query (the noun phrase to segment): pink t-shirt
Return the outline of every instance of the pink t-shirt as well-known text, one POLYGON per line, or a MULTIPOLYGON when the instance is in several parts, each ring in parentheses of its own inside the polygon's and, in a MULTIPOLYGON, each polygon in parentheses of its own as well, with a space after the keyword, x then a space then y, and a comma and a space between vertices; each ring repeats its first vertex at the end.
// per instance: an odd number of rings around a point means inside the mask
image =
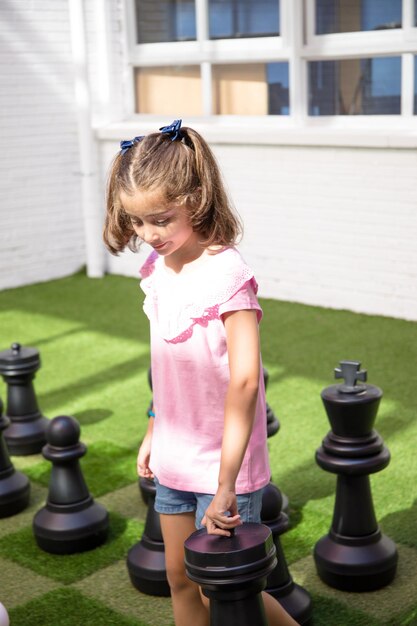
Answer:
MULTIPOLYGON (((141 287, 145 293, 144 310, 150 320, 151 334, 151 365, 155 418, 150 461, 151 469, 163 485, 180 490, 214 494, 217 490, 223 430, 225 399, 229 381, 229 371, 225 329, 221 316, 228 311, 255 309, 260 321, 262 313, 256 297, 257 285, 252 272, 235 248, 227 248, 216 254, 205 253, 197 260, 185 266, 178 275, 165 266, 164 258, 153 251, 141 269, 141 287)), ((266 440, 266 408, 263 375, 261 365, 260 384, 253 430, 237 480, 236 489, 237 494, 252 492, 265 486, 271 480, 266 440)))

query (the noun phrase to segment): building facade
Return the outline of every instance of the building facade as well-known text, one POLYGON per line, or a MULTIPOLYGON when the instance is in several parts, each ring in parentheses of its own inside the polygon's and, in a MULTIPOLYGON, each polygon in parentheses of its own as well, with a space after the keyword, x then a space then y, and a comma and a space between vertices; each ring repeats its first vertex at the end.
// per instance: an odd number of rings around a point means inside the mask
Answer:
POLYGON ((10 287, 69 274, 85 263, 91 277, 109 272, 135 276, 147 250, 114 258, 103 251, 101 236, 106 173, 121 140, 153 131, 179 117, 205 135, 217 157, 233 200, 246 226, 240 249, 257 274, 261 296, 413 320, 417 320, 417 184, 417 1, 411 0, 66 0, 25 2, 16 0, 2 3, 2 44, 4 125, 2 158, 7 205, 1 212, 0 287, 10 287))

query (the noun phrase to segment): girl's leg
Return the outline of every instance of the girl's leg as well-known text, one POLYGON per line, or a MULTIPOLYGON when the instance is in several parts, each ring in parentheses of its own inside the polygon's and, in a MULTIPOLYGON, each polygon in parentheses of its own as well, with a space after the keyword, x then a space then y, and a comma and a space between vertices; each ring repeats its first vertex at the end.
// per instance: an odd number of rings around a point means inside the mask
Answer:
POLYGON ((184 542, 195 530, 195 512, 168 515, 160 513, 161 528, 164 541, 167 576, 170 587, 175 622, 176 626, 209 626, 209 614, 201 599, 199 586, 188 578, 185 571, 184 558, 184 542))
POLYGON ((262 597, 265 609, 266 616, 267 618, 268 626, 298 626, 298 624, 284 609, 279 603, 276 599, 266 592, 262 592, 262 597))

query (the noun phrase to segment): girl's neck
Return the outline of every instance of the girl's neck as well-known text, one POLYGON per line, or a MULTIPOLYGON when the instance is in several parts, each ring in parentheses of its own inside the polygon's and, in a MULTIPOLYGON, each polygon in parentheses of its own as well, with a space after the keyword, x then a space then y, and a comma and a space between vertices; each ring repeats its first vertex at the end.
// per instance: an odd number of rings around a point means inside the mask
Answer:
POLYGON ((164 262, 165 266, 178 275, 183 270, 184 266, 192 263, 201 257, 207 249, 197 241, 199 240, 193 241, 191 240, 174 253, 164 257, 164 262))

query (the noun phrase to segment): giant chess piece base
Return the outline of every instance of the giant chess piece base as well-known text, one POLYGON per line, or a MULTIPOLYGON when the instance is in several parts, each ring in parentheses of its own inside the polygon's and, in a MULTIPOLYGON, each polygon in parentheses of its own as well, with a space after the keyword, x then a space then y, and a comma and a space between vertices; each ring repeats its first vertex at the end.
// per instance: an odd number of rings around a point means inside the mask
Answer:
POLYGON ((330 586, 343 591, 363 592, 377 590, 389 584, 395 576, 398 556, 395 544, 390 538, 382 534, 379 529, 374 534, 357 538, 338 536, 331 532, 319 540, 314 549, 314 557, 318 574, 323 581, 330 586))
POLYGON ((87 551, 95 548, 105 542, 108 534, 108 512, 99 504, 94 502, 92 498, 87 498, 85 501, 76 505, 59 506, 49 503, 34 516, 33 529, 38 546, 47 552, 55 554, 69 554, 87 551))

